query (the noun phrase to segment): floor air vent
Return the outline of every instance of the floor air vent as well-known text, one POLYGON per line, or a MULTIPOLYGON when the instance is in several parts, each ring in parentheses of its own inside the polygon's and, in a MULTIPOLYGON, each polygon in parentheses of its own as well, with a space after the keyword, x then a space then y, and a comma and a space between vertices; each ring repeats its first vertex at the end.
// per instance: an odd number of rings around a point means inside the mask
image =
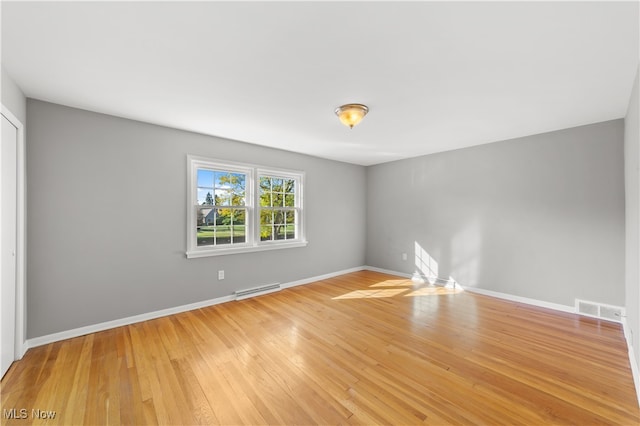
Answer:
POLYGON ((604 319, 619 322, 621 322, 625 314, 624 308, 616 306, 587 301, 576 299, 576 312, 583 315, 604 319))
POLYGON ((235 300, 241 300, 256 296, 274 292, 279 291, 281 288, 280 284, 276 283, 275 284, 271 284, 253 288, 236 291, 234 294, 235 296, 235 300))

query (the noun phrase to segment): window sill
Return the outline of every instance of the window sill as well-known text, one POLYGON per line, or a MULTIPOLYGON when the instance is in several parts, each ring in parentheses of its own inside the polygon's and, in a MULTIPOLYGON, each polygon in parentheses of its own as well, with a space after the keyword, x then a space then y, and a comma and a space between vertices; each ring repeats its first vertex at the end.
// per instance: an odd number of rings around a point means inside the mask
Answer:
POLYGON ((308 242, 306 241, 297 241, 289 243, 265 243, 254 246, 246 246, 233 248, 215 249, 198 249, 185 252, 188 259, 215 256, 238 254, 273 250, 303 247, 307 246, 308 242))

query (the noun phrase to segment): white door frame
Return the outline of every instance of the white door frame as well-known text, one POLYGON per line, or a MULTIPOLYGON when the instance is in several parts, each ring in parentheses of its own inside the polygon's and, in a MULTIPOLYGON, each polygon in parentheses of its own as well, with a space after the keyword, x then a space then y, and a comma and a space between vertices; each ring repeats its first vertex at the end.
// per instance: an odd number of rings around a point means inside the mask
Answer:
POLYGON ((17 195, 16 214, 17 218, 16 253, 16 319, 15 342, 15 351, 14 358, 17 360, 22 358, 27 349, 26 342, 26 239, 26 155, 24 133, 24 126, 15 116, 3 103, 1 110, 2 114, 17 130, 17 195))

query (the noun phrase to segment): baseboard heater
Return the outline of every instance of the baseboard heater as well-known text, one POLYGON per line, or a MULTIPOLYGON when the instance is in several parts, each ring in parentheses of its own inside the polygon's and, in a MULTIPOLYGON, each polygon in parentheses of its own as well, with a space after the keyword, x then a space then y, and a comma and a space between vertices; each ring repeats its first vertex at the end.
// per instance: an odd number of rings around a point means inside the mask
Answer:
POLYGON ((622 307, 587 301, 576 299, 576 312, 579 314, 592 317, 614 321, 621 322, 623 317, 625 316, 625 309, 622 307))
POLYGON ((280 283, 274 283, 252 288, 240 290, 235 292, 235 300, 243 300, 248 298, 266 294, 279 291, 281 287, 280 283))

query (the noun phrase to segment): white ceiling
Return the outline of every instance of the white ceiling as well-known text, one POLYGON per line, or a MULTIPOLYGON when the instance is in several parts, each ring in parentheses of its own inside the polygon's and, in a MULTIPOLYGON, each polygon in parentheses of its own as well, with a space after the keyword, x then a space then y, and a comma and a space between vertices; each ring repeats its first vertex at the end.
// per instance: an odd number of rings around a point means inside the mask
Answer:
POLYGON ((75 2, 15 3, 2 1, 2 65, 28 97, 167 126, 364 165, 378 163, 624 117, 639 59, 639 2, 495 3, 292 2, 286 3, 141 2, 93 3, 75 2), (369 105, 370 113, 353 131, 342 125, 332 112, 338 106, 352 101, 369 105))

